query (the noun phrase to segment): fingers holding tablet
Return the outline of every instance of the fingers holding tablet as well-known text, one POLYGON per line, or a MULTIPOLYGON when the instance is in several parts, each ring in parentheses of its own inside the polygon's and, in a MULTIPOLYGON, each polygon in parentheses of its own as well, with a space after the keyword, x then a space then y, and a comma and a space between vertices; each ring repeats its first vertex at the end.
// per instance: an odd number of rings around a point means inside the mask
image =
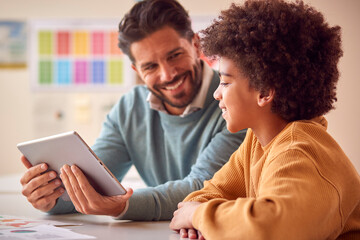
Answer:
MULTIPOLYGON (((82 206, 87 204, 87 200, 83 191, 79 185, 78 180, 75 176, 71 169, 69 165, 65 165, 61 168, 60 172, 61 170, 60 178, 61 178, 69 196, 75 207, 78 212, 85 213, 82 206)), ((88 184, 87 188, 92 188, 90 184, 86 183, 88 184)))
POLYGON ((21 158, 21 160, 28 169, 21 178, 20 182, 22 186, 22 193, 33 206, 38 209, 42 211, 49 211, 55 204, 57 198, 63 194, 64 190, 61 186, 60 188, 61 183, 60 179, 58 179, 55 171, 51 171, 47 172, 48 168, 47 164, 42 163, 34 166, 31 165, 23 155, 21 158))
POLYGON ((77 211, 86 214, 102 215, 117 216, 125 210, 126 203, 133 193, 133 191, 131 188, 127 189, 126 194, 124 194, 113 196, 109 196, 103 195, 97 192, 92 186, 80 168, 75 165, 70 166, 65 164, 61 169, 60 179, 61 178, 70 198, 74 205, 77 211))
POLYGON ((29 169, 31 166, 32 168, 32 165, 24 155, 21 156, 21 161, 26 168, 29 169))

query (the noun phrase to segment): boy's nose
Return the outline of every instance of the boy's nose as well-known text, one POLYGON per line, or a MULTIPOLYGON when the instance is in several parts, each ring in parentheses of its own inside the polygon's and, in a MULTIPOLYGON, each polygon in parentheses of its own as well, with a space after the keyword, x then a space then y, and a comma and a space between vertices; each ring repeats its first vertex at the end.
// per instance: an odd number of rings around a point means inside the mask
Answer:
POLYGON ((216 100, 220 101, 220 100, 222 96, 221 95, 220 84, 213 94, 213 96, 216 100))

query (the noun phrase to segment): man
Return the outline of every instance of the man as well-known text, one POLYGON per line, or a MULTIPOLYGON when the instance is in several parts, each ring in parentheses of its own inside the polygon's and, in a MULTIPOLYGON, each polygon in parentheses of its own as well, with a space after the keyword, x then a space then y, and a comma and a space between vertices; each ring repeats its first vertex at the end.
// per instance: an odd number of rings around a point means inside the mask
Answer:
POLYGON ((241 143, 245 132, 230 134, 212 95, 219 82, 218 75, 200 60, 198 36, 193 33, 189 16, 180 4, 174 0, 151 0, 138 2, 124 17, 119 26, 119 45, 122 50, 132 61, 132 67, 146 84, 146 86, 137 86, 120 99, 108 115, 101 132, 92 149, 120 181, 133 164, 144 181, 150 187, 133 192, 130 187, 126 195, 109 197, 98 194, 87 181, 81 170, 74 166, 63 166, 60 177, 72 201, 66 202, 58 198, 64 190, 58 187, 60 183, 54 172, 42 174, 46 169, 46 164, 32 167, 23 156, 22 161, 29 169, 22 177, 23 193, 35 208, 52 213, 61 213, 77 211, 82 213, 108 215, 120 219, 143 220, 161 220, 170 219, 177 205, 187 194, 202 187, 203 181, 209 179, 222 166, 241 143))

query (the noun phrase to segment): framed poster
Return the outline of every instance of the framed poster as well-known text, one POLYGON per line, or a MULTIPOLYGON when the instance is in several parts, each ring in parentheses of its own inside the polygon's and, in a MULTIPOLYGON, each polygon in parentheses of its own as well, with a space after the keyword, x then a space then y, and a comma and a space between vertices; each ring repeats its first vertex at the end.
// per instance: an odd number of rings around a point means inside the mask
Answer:
POLYGON ((26 50, 27 44, 26 23, 23 21, 7 21, 1 20, 0 23, 0 68, 22 68, 26 67, 27 54, 26 50))
POLYGON ((130 65, 130 60, 121 51, 118 47, 117 27, 119 19, 63 19, 59 20, 49 19, 42 19, 40 20, 33 20, 29 22, 30 34, 30 74, 31 84, 34 90, 52 90, 59 91, 63 90, 72 91, 87 91, 91 90, 98 91, 115 91, 132 86, 135 82, 135 74, 130 65))

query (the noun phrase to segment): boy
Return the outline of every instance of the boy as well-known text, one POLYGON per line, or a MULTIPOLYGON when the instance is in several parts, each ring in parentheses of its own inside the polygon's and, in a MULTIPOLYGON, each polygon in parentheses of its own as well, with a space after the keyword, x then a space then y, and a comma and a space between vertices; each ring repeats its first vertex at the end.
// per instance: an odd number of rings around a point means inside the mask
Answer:
POLYGON ((333 104, 336 100, 336 84, 339 76, 337 64, 342 54, 340 32, 340 27, 329 27, 321 13, 299 1, 295 3, 287 3, 281 0, 255 1, 249 0, 242 6, 231 5, 212 25, 203 31, 202 45, 207 55, 220 57, 220 85, 213 95, 218 101, 229 131, 234 132, 244 128, 249 128, 244 142, 225 165, 217 172, 211 180, 205 182, 204 188, 189 195, 178 206, 169 227, 180 232, 183 237, 196 238, 196 229, 200 239, 360 239, 360 180, 359 175, 336 141, 326 132, 327 122, 323 115, 334 108, 333 104))

